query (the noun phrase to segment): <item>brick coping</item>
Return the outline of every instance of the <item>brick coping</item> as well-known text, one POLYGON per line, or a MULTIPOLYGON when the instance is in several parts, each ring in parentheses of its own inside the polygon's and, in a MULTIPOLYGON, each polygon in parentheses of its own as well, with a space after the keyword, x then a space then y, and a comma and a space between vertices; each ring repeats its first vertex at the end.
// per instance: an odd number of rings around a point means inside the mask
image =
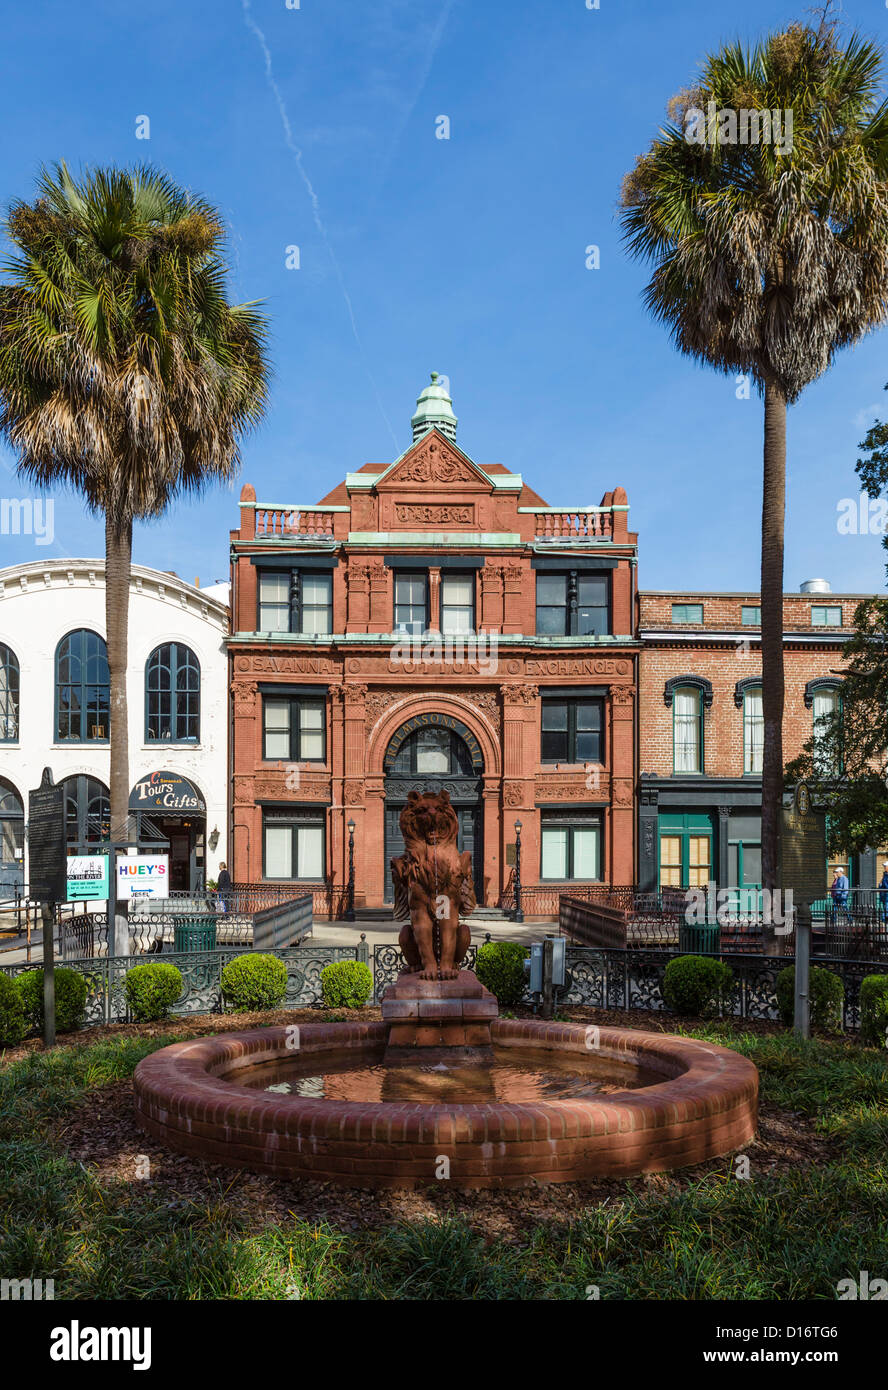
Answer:
POLYGON ((638 1174, 687 1166, 737 1150, 755 1137, 759 1075, 753 1063, 727 1048, 693 1039, 617 1028, 500 1019, 491 1026, 496 1045, 588 1054, 590 1044, 605 1057, 638 1062, 663 1075, 663 1081, 644 1088, 585 1099, 467 1104, 326 1100, 261 1092, 221 1077, 261 1062, 292 1057, 295 1035, 302 1054, 380 1048, 388 1038, 386 1023, 350 1023, 285 1026, 192 1040, 167 1047, 141 1060, 134 1074, 136 1120, 144 1130, 174 1149, 211 1161, 287 1178, 304 1178, 356 1186, 416 1186, 447 1180, 464 1187, 500 1187, 638 1174))

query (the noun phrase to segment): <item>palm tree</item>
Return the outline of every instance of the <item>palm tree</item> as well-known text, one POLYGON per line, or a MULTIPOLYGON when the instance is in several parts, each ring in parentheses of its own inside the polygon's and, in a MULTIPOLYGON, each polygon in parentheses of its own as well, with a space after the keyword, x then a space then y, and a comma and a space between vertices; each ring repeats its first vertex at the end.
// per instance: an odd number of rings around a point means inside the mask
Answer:
POLYGON ((266 320, 253 304, 231 305, 226 300, 222 218, 210 204, 177 187, 166 175, 148 168, 88 170, 77 180, 63 163, 41 173, 34 203, 14 202, 5 225, 15 252, 4 268, 11 278, 0 287, 0 429, 17 455, 19 472, 40 487, 70 485, 82 494, 89 510, 104 516, 106 545, 106 618, 110 689, 110 802, 112 838, 129 838, 129 781, 126 687, 130 566, 134 520, 158 517, 178 495, 197 492, 210 481, 230 479, 239 464, 238 436, 261 419, 267 394, 266 320))
POLYGON ((888 295, 888 107, 877 99, 882 69, 882 51, 854 35, 843 48, 834 25, 824 20, 817 29, 795 24, 747 50, 733 43, 705 61, 698 84, 670 102, 670 120, 624 181, 621 217, 630 252, 654 265, 644 302, 653 315, 667 324, 677 348, 725 373, 743 373, 753 380, 765 403, 761 546, 761 592, 764 740, 762 786, 762 877, 765 890, 777 888, 783 776, 782 729, 784 698, 782 609, 787 405, 828 368, 836 351, 885 321, 888 295), (753 123, 741 120, 746 111, 778 113, 780 124, 753 123))

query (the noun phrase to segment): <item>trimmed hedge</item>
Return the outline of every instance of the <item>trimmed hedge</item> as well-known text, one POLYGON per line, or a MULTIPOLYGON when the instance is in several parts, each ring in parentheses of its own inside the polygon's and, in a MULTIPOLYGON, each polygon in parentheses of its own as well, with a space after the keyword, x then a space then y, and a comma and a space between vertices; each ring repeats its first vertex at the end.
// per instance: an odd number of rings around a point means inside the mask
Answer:
POLYGON ((223 996, 234 1012, 245 1012, 274 1009, 279 1006, 285 995, 287 984, 287 970, 283 962, 272 954, 252 952, 235 958, 224 967, 221 976, 221 987, 223 996))
POLYGON ((124 984, 125 997, 133 1019, 138 1022, 159 1020, 167 1016, 171 1007, 180 998, 183 982, 181 972, 177 967, 169 963, 158 962, 136 965, 127 971, 124 984))
POLYGON ((705 1017, 718 1013, 722 994, 730 988, 734 975, 727 965, 715 958, 690 955, 675 958, 669 961, 665 969, 663 990, 664 1000, 669 1009, 681 1015, 705 1017))
MULTIPOLYGON (((54 969, 56 1029, 59 1033, 74 1031, 80 1026, 86 1013, 87 985, 85 977, 79 972, 63 967, 54 969)), ((44 1024, 44 974, 42 970, 31 970, 16 977, 15 984, 20 994, 28 1025, 42 1032, 44 1024)))
POLYGON ((477 953, 475 972, 482 985, 496 996, 500 1006, 506 1008, 518 1004, 524 996, 527 980, 524 969, 524 962, 530 952, 518 943, 506 942, 489 942, 482 946, 477 953))
POLYGON ((354 960, 344 960, 327 965, 320 973, 320 979, 323 1004, 328 1007, 363 1008, 373 992, 373 975, 368 965, 363 962, 354 960))
POLYGON ((4 973, 0 973, 0 1047, 13 1047, 24 1038, 27 1028, 25 1013, 21 995, 13 979, 4 973))
POLYGON ((861 982, 859 999, 860 1007, 860 1030, 862 1038, 866 1043, 880 1047, 888 1045, 888 975, 877 974, 865 977, 861 982))
MULTIPOLYGON (((811 1025, 832 1032, 839 1033, 843 1031, 844 985, 840 977, 821 967, 811 966, 809 998, 811 1025)), ((794 1018, 795 965, 784 968, 778 973, 776 981, 776 993, 779 1014, 785 1025, 792 1026, 794 1018)))

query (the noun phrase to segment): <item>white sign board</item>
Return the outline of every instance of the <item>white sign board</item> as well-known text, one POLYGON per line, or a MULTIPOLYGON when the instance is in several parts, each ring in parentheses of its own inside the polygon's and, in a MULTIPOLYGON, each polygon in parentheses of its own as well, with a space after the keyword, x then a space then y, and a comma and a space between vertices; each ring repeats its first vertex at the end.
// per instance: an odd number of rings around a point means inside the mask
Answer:
POLYGON ((158 898, 167 898, 169 894, 169 854, 145 854, 139 855, 118 856, 116 864, 116 890, 118 899, 158 898))
POLYGON ((109 896, 108 870, 110 857, 106 854, 67 856, 67 898, 69 902, 84 900, 107 900, 109 896))

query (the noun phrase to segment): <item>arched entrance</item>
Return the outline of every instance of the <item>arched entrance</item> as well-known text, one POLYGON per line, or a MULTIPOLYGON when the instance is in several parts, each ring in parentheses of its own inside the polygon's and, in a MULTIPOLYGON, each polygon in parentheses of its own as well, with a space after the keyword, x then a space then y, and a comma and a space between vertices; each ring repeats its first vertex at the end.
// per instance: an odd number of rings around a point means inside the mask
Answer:
POLYGON ((16 888, 21 889, 23 885, 24 811, 21 798, 12 784, 4 779, 0 779, 0 900, 13 898, 16 888))
POLYGON ((432 712, 418 715, 401 726, 390 741, 384 759, 385 787, 385 903, 394 902, 390 860, 403 853, 404 847, 398 818, 411 791, 429 792, 448 791, 459 821, 458 849, 472 853, 476 892, 479 902, 483 901, 482 755, 476 738, 462 722, 448 715, 432 712))

